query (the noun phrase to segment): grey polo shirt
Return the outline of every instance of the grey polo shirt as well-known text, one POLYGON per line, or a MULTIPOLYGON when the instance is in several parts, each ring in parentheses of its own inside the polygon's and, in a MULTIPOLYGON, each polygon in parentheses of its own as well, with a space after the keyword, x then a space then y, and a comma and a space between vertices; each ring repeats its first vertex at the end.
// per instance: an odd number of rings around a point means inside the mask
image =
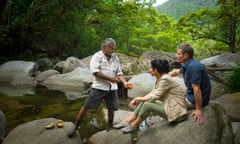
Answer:
POLYGON ((98 51, 100 52, 95 53, 92 58, 90 62, 90 71, 93 75, 94 77, 92 85, 92 88, 100 89, 101 90, 105 90, 107 91, 111 89, 112 90, 117 90, 118 88, 117 83, 113 83, 107 80, 103 79, 100 78, 94 75, 94 73, 99 72, 101 72, 106 75, 112 77, 118 76, 123 74, 121 69, 119 60, 117 56, 113 54, 112 55, 111 59, 108 62, 105 56, 102 51, 98 51))

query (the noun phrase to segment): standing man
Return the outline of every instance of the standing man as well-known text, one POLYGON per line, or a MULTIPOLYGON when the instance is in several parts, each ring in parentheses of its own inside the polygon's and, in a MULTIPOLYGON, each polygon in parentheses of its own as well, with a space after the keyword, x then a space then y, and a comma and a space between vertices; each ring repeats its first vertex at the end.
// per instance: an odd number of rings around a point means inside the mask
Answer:
POLYGON ((176 58, 179 63, 183 63, 182 67, 179 69, 171 71, 170 74, 172 76, 176 76, 182 73, 186 87, 186 100, 188 108, 194 108, 196 109, 192 112, 191 116, 195 118, 193 119, 200 124, 203 123, 203 107, 209 104, 210 97, 211 91, 211 86, 207 71, 206 70, 205 66, 198 61, 193 58, 194 52, 192 47, 188 44, 181 44, 180 46, 179 44, 177 51, 176 58))
POLYGON ((118 87, 117 83, 121 81, 126 89, 128 84, 128 83, 123 76, 122 69, 121 71, 120 63, 118 58, 114 53, 115 48, 116 44, 115 40, 111 38, 106 38, 102 44, 101 46, 102 50, 95 53, 92 58, 90 62, 90 70, 94 77, 89 96, 87 98, 84 104, 81 108, 77 116, 77 118, 74 127, 68 132, 68 136, 71 137, 74 135, 79 126, 81 121, 82 121, 86 114, 88 109, 98 109, 99 106, 103 99, 105 101, 108 111, 108 128, 112 127, 113 122, 114 118, 114 111, 118 110, 118 92, 117 94, 118 87))

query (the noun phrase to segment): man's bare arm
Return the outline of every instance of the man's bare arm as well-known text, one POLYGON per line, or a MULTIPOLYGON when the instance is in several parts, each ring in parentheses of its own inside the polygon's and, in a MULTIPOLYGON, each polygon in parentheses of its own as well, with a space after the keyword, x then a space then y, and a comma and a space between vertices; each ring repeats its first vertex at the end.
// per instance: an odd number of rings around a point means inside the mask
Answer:
POLYGON ((203 118, 202 103, 202 95, 201 91, 200 86, 199 84, 192 84, 193 92, 194 90, 195 105, 195 111, 192 112, 194 113, 190 114, 194 117, 195 121, 199 123, 199 124, 203 123, 203 118))

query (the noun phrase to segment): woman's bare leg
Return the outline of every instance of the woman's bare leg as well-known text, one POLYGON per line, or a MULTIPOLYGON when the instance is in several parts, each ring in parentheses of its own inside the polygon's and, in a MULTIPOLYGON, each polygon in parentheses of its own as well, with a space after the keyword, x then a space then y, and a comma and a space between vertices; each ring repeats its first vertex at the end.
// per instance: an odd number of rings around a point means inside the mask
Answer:
POLYGON ((133 111, 123 122, 124 124, 128 124, 134 121, 137 117, 137 116, 133 111))

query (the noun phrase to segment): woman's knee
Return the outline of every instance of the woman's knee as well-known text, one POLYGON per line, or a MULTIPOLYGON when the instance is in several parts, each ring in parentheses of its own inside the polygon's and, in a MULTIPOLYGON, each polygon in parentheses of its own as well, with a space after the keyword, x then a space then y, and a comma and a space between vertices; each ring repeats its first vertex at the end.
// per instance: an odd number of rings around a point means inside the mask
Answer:
POLYGON ((142 108, 147 109, 151 108, 151 105, 153 105, 149 102, 144 102, 142 106, 142 108))
POLYGON ((144 102, 142 106, 140 111, 142 112, 140 113, 145 113, 150 111, 152 108, 151 103, 147 102, 144 102))

